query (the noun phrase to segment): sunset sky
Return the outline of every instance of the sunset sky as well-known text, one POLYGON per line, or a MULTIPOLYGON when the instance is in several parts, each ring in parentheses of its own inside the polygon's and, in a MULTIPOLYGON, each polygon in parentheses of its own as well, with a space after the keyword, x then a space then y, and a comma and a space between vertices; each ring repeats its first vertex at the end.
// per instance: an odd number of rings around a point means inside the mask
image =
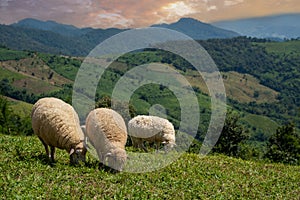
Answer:
POLYGON ((207 23, 223 20, 262 16, 286 13, 300 13, 300 0, 183 0, 179 1, 173 0, 0 0, 0 24, 11 24, 25 18, 33 18, 43 20, 52 20, 66 24, 72 24, 78 27, 83 27, 106 28, 110 27, 127 28, 145 27, 153 24, 164 23, 172 23, 183 17, 191 17, 207 23))

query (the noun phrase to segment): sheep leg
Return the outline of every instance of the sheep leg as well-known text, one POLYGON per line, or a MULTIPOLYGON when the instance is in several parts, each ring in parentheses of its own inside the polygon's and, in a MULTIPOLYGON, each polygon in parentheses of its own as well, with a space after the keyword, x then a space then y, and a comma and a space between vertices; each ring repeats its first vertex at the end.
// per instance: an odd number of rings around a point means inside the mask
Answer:
POLYGON ((137 142, 132 142, 132 144, 134 148, 138 148, 139 146, 137 142))
POLYGON ((50 147, 51 155, 50 156, 51 162, 55 163, 53 162, 55 162, 54 159, 55 151, 55 147, 51 146, 50 147))
POLYGON ((97 152, 98 156, 100 163, 99 161, 98 169, 103 169, 105 166, 105 160, 103 159, 105 159, 101 152, 97 152))
POLYGON ((46 153, 46 154, 50 160, 50 156, 48 146, 40 137, 39 138, 43 145, 45 149, 46 153))
POLYGON ((156 153, 158 153, 159 152, 160 142, 155 142, 156 149, 156 153))
POLYGON ((132 144, 134 148, 138 148, 139 146, 139 142, 138 144, 137 138, 131 137, 132 144))
POLYGON ((144 143, 141 139, 140 143, 140 147, 147 153, 148 151, 146 147, 145 148, 144 143))

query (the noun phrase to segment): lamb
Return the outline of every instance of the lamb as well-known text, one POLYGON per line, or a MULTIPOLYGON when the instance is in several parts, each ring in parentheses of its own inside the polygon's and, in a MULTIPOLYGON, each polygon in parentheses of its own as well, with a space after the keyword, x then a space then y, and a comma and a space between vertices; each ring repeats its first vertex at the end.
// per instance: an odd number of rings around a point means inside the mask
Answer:
POLYGON ((125 146, 127 139, 127 129, 124 120, 120 114, 115 111, 111 109, 105 108, 98 108, 91 111, 88 115, 86 119, 85 129, 87 138, 91 142, 92 146, 96 149, 100 162, 118 171, 122 171, 124 165, 127 159, 127 155, 125 150, 125 146))
POLYGON ((128 122, 128 132, 131 138, 133 146, 137 148, 142 148, 146 152, 148 151, 144 145, 144 141, 152 142, 156 143, 156 148, 157 152, 161 143, 164 144, 165 151, 169 150, 175 146, 175 132, 173 124, 171 123, 166 119, 155 116, 152 116, 140 115, 135 117, 128 122))
POLYGON ((70 164, 77 164, 81 161, 85 161, 85 157, 87 150, 84 145, 83 141, 84 135, 80 127, 79 118, 72 106, 59 99, 50 97, 48 98, 43 98, 37 101, 33 106, 31 115, 32 121, 32 127, 34 132, 38 137, 44 146, 47 154, 51 162, 54 162, 55 147, 61 149, 65 149, 69 153, 70 157, 70 164), (49 154, 48 146, 50 146, 51 154, 49 154))

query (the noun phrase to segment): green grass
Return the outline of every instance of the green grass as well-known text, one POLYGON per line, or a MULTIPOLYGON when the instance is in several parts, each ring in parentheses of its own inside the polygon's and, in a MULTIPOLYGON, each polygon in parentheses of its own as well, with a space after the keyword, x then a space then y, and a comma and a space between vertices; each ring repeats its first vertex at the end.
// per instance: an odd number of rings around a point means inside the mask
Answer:
POLYGON ((8 70, 4 68, 0 67, 0 80, 7 78, 7 79, 12 80, 19 80, 23 78, 25 78, 25 76, 21 74, 12 72, 13 71, 8 70))
POLYGON ((259 45, 265 46, 268 53, 274 53, 280 55, 293 53, 299 55, 300 55, 300 41, 298 40, 294 40, 296 41, 278 42, 273 42, 263 43, 259 43, 259 45))
POLYGON ((62 88, 49 84, 48 82, 37 79, 27 77, 25 78, 20 80, 14 81, 12 85, 17 88, 20 89, 26 89, 27 92, 35 94, 40 94, 44 93, 57 91, 61 89, 62 88))
POLYGON ((11 50, 6 48, 0 47, 0 61, 13 60, 18 60, 26 57, 30 55, 30 53, 25 51, 21 51, 11 50))
POLYGON ((251 114, 247 114, 246 116, 242 118, 243 122, 244 120, 246 121, 252 126, 258 128, 256 129, 261 129, 263 132, 269 136, 273 135, 276 131, 277 127, 278 129, 278 124, 274 121, 267 117, 259 115, 251 114))
POLYGON ((79 68, 81 64, 81 60, 79 59, 69 58, 61 56, 57 56, 48 54, 39 53, 38 56, 41 60, 42 60, 53 70, 57 73, 66 78, 73 81, 75 80, 78 69, 79 68))
POLYGON ((230 98, 238 101, 242 103, 247 103, 255 101, 255 102, 260 103, 268 103, 277 102, 276 98, 278 94, 279 93, 275 91, 261 84, 260 84, 259 80, 254 77, 251 75, 247 74, 243 74, 236 72, 231 71, 229 72, 224 72, 222 73, 225 78, 223 79, 226 90, 226 95, 230 98), (254 95, 255 91, 257 94, 257 96, 254 95))
MULTIPOLYGON (((4 88, 4 91, 10 93, 8 94, 12 94, 12 90, 22 92, 20 93, 24 93, 25 90, 28 94, 32 93, 36 95, 39 94, 45 94, 56 91, 59 91, 61 88, 43 80, 37 79, 39 78, 32 77, 13 71, 1 67, 1 63, 0 66, 0 81, 5 80, 3 79, 8 79, 9 83, 8 85, 12 86, 9 90, 3 86, 0 88, 4 88)), ((15 95, 14 98, 16 98, 15 95)))
POLYGON ((12 100, 14 101, 10 101, 11 103, 11 107, 14 113, 20 116, 21 117, 30 117, 31 114, 31 110, 33 105, 22 101, 12 100))
POLYGON ((299 173, 300 167, 277 164, 270 164, 259 162, 245 161, 223 156, 208 156, 201 158, 197 155, 184 153, 179 159, 168 166, 157 171, 145 173, 130 173, 124 172, 116 174, 103 169, 98 169, 96 160, 88 154, 88 164, 77 167, 70 166, 67 152, 61 150, 57 150, 56 162, 54 166, 51 166, 47 163, 45 153, 41 143, 35 136, 28 137, 0 135, 0 147, 1 151, 0 156, 0 196, 4 199, 33 199, 37 198, 46 199, 164 199, 267 199, 298 199, 300 194, 299 183, 300 175, 299 173))

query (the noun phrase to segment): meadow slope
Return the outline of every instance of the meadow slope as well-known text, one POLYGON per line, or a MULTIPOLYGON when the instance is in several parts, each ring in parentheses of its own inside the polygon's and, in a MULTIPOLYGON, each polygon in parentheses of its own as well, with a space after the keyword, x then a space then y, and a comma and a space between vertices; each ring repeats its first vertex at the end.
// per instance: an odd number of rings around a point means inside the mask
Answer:
POLYGON ((61 150, 57 151, 56 162, 54 166, 50 166, 47 162, 43 147, 37 137, 9 136, 0 134, 0 195, 2 199, 31 199, 35 198, 48 199, 208 199, 299 199, 300 191, 299 187, 300 173, 300 166, 294 166, 247 161, 219 155, 200 157, 195 154, 184 153, 179 159, 168 166, 157 171, 145 173, 128 173, 124 172, 116 174, 104 169, 98 169, 96 160, 88 153, 87 164, 79 167, 69 166, 68 153, 61 150))

